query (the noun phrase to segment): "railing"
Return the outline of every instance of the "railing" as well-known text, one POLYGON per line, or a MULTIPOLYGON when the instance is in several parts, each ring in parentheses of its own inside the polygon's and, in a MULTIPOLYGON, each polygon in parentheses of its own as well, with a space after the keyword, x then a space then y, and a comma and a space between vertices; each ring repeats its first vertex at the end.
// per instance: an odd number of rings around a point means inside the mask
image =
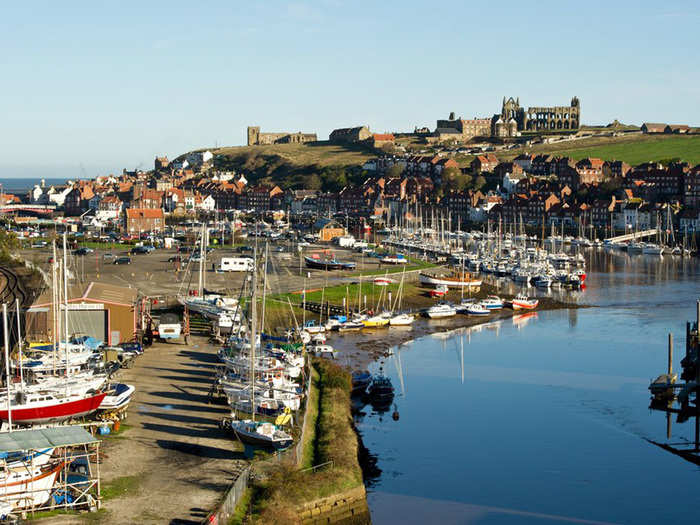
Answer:
POLYGON ((210 513, 202 523, 209 525, 225 525, 229 523, 235 512, 236 507, 248 486, 251 467, 249 466, 241 472, 236 480, 228 490, 218 508, 214 511, 210 513))

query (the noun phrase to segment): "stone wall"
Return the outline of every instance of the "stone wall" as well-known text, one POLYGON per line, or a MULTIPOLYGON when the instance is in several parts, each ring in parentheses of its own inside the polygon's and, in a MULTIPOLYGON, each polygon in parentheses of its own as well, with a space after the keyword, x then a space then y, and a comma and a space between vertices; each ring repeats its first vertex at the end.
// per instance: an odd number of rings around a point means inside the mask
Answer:
POLYGON ((290 132, 281 132, 277 133, 261 132, 259 126, 249 126, 247 129, 247 146, 258 145, 265 145, 289 143, 304 143, 317 141, 317 135, 314 133, 290 132))
POLYGON ((371 524, 371 521, 366 499, 366 493, 364 484, 342 493, 322 498, 299 506, 297 510, 299 518, 304 525, 311 525, 335 523, 371 524))

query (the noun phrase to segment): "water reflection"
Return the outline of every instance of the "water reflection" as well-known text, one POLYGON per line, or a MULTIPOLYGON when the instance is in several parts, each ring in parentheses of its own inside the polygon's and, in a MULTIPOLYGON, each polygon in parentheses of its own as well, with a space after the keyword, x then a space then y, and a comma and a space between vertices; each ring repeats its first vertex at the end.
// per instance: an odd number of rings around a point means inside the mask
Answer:
POLYGON ((399 412, 399 420, 371 410, 356 420, 366 446, 376 457, 375 471, 381 472, 371 485, 369 499, 374 524, 419 523, 426 512, 431 522, 454 523, 566 522, 671 523, 689 520, 700 501, 696 466, 671 460, 668 452, 693 442, 693 425, 678 425, 678 414, 648 410, 648 383, 665 359, 665 335, 670 329, 684 345, 685 319, 692 316, 700 274, 698 262, 669 257, 653 258, 599 250, 587 252, 590 285, 580 296, 598 308, 522 313, 511 318, 430 336, 396 348, 385 368, 397 390, 390 413, 399 412), (418 502, 424 511, 403 512, 418 502))

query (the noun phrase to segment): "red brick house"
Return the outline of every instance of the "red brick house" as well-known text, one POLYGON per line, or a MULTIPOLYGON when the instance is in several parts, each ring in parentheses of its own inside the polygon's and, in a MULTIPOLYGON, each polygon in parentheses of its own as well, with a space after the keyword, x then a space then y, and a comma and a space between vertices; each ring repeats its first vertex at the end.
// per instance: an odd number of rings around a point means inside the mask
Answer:
POLYGON ((126 211, 126 222, 125 227, 128 234, 140 234, 141 232, 156 231, 162 231, 165 225, 163 209, 148 209, 128 208, 126 211))

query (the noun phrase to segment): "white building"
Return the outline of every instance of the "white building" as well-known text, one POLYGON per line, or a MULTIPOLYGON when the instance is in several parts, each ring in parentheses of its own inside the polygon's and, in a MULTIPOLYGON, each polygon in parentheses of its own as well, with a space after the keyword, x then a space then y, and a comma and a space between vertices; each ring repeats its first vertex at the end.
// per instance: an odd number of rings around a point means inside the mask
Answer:
POLYGON ((506 173, 503 178, 503 182, 502 186, 504 192, 510 195, 514 192, 517 185, 520 181, 526 178, 523 174, 518 175, 514 175, 510 173, 506 173))

